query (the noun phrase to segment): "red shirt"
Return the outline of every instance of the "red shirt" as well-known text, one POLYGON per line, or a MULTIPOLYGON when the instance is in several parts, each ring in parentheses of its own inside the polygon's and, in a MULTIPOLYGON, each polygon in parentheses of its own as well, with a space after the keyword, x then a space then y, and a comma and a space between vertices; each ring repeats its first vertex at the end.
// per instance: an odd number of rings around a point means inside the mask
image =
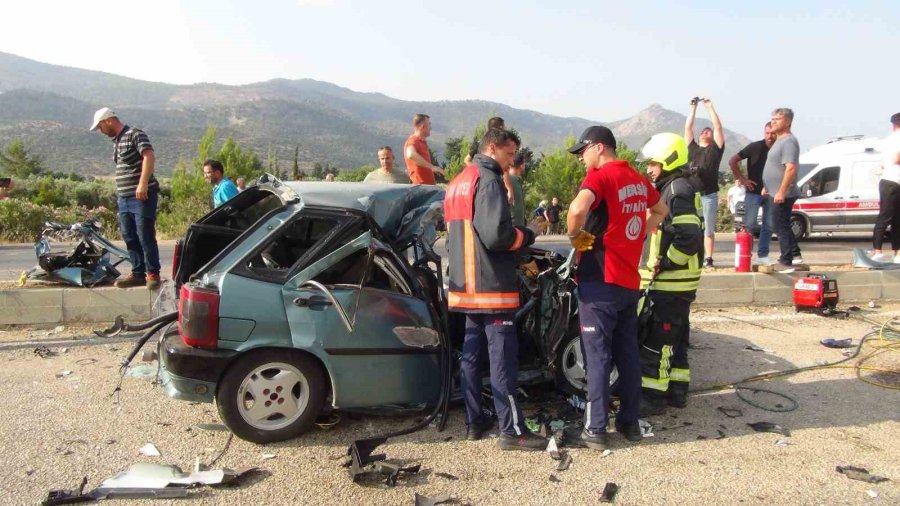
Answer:
POLYGON ((407 148, 412 145, 416 152, 423 158, 430 163, 432 163, 429 149, 425 140, 413 134, 409 137, 405 143, 403 152, 409 175, 412 184, 427 184, 431 185, 435 184, 435 177, 433 171, 427 167, 420 167, 412 160, 406 156, 407 148))
POLYGON ((638 268, 645 238, 647 209, 659 201, 660 195, 648 179, 622 160, 616 160, 593 169, 589 169, 580 187, 590 191, 595 195, 584 229, 597 237, 593 249, 579 254, 577 274, 579 281, 605 282, 636 290, 641 286, 638 268))

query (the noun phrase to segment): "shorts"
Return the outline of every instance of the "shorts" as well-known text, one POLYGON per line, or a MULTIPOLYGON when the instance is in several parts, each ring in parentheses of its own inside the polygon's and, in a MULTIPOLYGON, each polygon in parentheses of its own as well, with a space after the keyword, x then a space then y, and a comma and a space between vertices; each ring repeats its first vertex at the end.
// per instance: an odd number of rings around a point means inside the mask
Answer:
POLYGON ((718 193, 711 193, 706 195, 701 196, 702 212, 704 223, 704 235, 710 237, 714 235, 716 229, 718 205, 719 202, 718 193))

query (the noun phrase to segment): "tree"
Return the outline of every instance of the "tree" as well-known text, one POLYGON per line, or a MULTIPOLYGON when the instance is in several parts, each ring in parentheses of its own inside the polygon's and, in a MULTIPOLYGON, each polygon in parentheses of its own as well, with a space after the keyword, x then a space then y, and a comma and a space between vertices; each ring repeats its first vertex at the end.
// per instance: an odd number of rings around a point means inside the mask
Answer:
POLYGON ((299 143, 295 147, 293 162, 292 169, 292 180, 299 180, 300 175, 299 162, 299 143))
POLYGON ((316 161, 313 166, 312 173, 312 178, 315 180, 322 180, 324 173, 324 169, 322 164, 316 161))
POLYGON ((336 174, 335 180, 345 182, 362 182, 370 171, 377 170, 377 167, 370 165, 365 165, 356 169, 341 171, 340 174, 336 174))
POLYGON ((0 151, 0 168, 4 174, 18 178, 25 178, 31 175, 36 175, 44 172, 43 159, 38 155, 33 155, 29 153, 24 144, 20 139, 13 139, 6 147, 3 151, 0 151))
POLYGON ((446 166, 445 167, 446 176, 448 180, 452 179, 463 167, 464 160, 463 149, 463 145, 466 141, 464 137, 449 137, 445 143, 446 166))
POLYGON ((529 209, 536 207, 541 200, 549 200, 553 197, 558 197, 561 206, 565 207, 572 201, 579 185, 584 178, 585 170, 579 159, 568 152, 568 148, 575 144, 576 139, 570 136, 564 140, 564 146, 557 149, 551 153, 543 156, 539 164, 528 176, 529 183, 526 195, 526 204, 529 209))

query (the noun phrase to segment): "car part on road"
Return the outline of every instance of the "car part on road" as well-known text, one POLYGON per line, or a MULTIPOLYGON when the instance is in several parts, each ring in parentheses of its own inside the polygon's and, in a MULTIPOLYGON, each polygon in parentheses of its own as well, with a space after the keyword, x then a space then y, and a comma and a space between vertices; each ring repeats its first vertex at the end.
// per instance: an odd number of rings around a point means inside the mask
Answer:
POLYGON ((437 472, 436 471, 435 476, 441 477, 447 479, 451 481, 456 481, 460 479, 456 476, 449 473, 443 472, 437 472))
POLYGON ((851 479, 871 483, 877 483, 885 481, 889 481, 889 479, 885 477, 871 474, 867 469, 848 465, 846 466, 837 466, 835 470, 851 479))
POLYGON ((789 430, 784 428, 779 425, 769 422, 758 422, 754 423, 749 423, 747 424, 757 432, 768 432, 780 434, 788 437, 791 435, 789 430))
POLYGON ((88 288, 115 280, 120 274, 116 267, 121 263, 129 260, 128 252, 112 244, 100 234, 101 227, 98 220, 89 219, 82 222, 68 225, 48 221, 43 224, 42 229, 34 246, 38 264, 24 275, 20 280, 20 284, 24 284, 25 279, 34 279, 59 281, 76 286, 88 288), (73 248, 65 252, 52 252, 50 243, 52 239, 61 240, 79 240, 73 248), (110 253, 118 258, 114 262, 110 260, 110 253))
POLYGON ((869 256, 864 248, 855 248, 853 255, 853 267, 870 269, 875 270, 891 270, 900 269, 900 264, 891 261, 887 262, 881 262, 874 260, 869 256))
POLYGON ((601 494, 600 501, 606 503, 610 503, 614 502, 616 496, 619 489, 618 485, 612 482, 607 482, 601 494))
POLYGON ((47 358, 52 357, 57 355, 57 353, 46 346, 40 346, 34 349, 34 354, 42 358, 47 358))
POLYGON ((560 451, 560 459, 558 464, 556 468, 557 471, 566 471, 570 466, 572 462, 572 458, 566 451, 560 451))

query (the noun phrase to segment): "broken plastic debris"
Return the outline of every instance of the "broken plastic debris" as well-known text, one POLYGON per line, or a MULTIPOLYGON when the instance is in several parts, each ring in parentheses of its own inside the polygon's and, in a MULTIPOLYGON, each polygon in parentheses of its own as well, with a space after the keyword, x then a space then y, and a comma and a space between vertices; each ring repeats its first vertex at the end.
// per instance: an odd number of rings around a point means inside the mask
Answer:
POLYGON ((849 348, 853 346, 852 342, 852 338, 841 339, 827 338, 821 340, 820 343, 825 346, 829 348, 849 348))
POLYGON ((551 482, 556 483, 561 482, 561 480, 553 474, 550 474, 548 480, 551 482))
POLYGON ((52 332, 54 334, 63 332, 65 330, 65 326, 60 325, 55 327, 52 332))
POLYGON ((443 472, 436 472, 435 475, 439 477, 440 477, 453 481, 459 480, 460 479, 456 476, 449 473, 443 472))
POLYGON ((425 496, 415 492, 415 506, 432 506, 449 502, 454 498, 449 495, 444 495, 432 498, 432 497, 425 496))
POLYGON ((49 358, 58 354, 46 346, 40 346, 34 349, 34 354, 42 358, 49 358))
POLYGON ((867 490, 866 493, 872 498, 876 498, 878 497, 878 493, 876 491, 872 490, 867 490))
POLYGON ((730 418, 734 418, 742 416, 743 414, 742 410, 738 408, 733 408, 720 406, 716 409, 726 416, 730 418))
POLYGON ((837 466, 835 470, 851 479, 871 483, 878 483, 890 480, 886 477, 870 474, 867 469, 848 465, 849 466, 837 466))
POLYGON ((755 423, 748 423, 749 426, 753 428, 757 432, 768 432, 781 434, 785 436, 791 436, 790 431, 784 428, 779 425, 769 422, 757 422, 755 423))
POLYGON ((576 395, 572 395, 572 396, 568 398, 568 403, 578 410, 584 410, 586 406, 586 402, 584 398, 576 395))
POLYGON ((871 308, 876 308, 877 306, 877 305, 874 300, 870 300, 868 303, 868 307, 871 308))
POLYGON ((600 502, 610 503, 614 502, 617 493, 619 489, 618 485, 612 482, 607 482, 601 494, 600 502))
POLYGON ((73 371, 69 370, 64 370, 56 374, 56 377, 59 378, 65 377, 71 375, 73 371))
POLYGON ((744 346, 744 350, 755 351, 759 352, 774 353, 774 351, 769 349, 765 349, 755 345, 751 345, 744 346))
POLYGON ((265 453, 260 455, 261 460, 268 460, 276 458, 278 456, 275 454, 265 453))
POLYGON ((643 419, 639 419, 638 421, 642 436, 645 438, 654 437, 653 429, 651 424, 643 419))
POLYGON ((535 419, 531 418, 533 419, 526 419, 525 424, 529 431, 533 433, 537 433, 540 429, 541 424, 535 419))
POLYGON ((780 439, 774 444, 777 446, 782 446, 782 447, 791 445, 792 443, 787 439, 780 439))
POLYGON ((129 367, 126 373, 129 376, 138 378, 154 376, 157 374, 158 368, 157 366, 148 364, 144 364, 140 365, 129 367))
POLYGON ((551 431, 556 432, 563 430, 565 426, 565 421, 561 420, 552 420, 549 425, 551 430, 551 431))
POLYGON ((549 440, 548 444, 545 451, 548 452, 558 452, 559 450, 555 437, 551 437, 549 440))
POLYGON ((601 458, 609 456, 612 452, 610 449, 605 449, 601 454, 601 458))
POLYGON ((148 443, 140 448, 139 452, 143 455, 149 457, 157 457, 161 455, 159 451, 156 446, 151 443, 148 443))
POLYGON ((566 452, 560 452, 561 458, 557 466, 556 471, 563 471, 567 470, 572 462, 572 457, 566 452))

